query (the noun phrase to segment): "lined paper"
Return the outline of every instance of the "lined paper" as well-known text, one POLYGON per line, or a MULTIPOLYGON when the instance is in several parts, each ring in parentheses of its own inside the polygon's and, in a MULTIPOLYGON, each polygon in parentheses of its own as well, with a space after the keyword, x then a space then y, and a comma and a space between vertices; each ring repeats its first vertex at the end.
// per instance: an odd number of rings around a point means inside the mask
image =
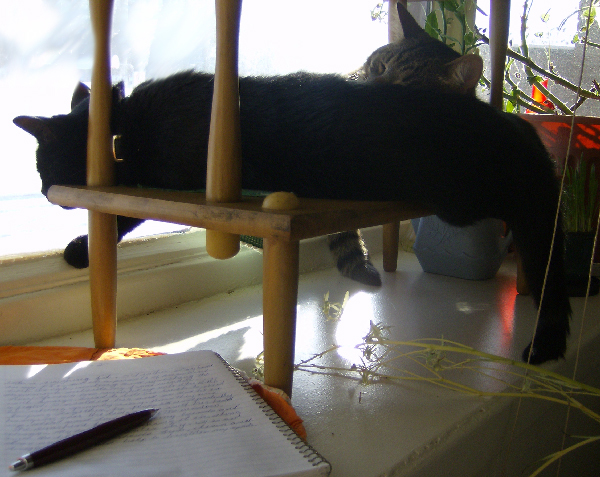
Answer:
POLYGON ((315 468, 273 424, 218 356, 209 350, 131 360, 102 361, 77 364, 52 365, 35 369, 31 366, 0 366, 2 389, 0 396, 0 422, 4 423, 0 432, 0 453, 4 475, 16 475, 6 470, 8 465, 24 454, 117 417, 146 408, 160 408, 159 413, 145 425, 106 443, 59 462, 30 471, 27 475, 96 477, 107 476, 211 476, 327 475, 329 467, 315 468))

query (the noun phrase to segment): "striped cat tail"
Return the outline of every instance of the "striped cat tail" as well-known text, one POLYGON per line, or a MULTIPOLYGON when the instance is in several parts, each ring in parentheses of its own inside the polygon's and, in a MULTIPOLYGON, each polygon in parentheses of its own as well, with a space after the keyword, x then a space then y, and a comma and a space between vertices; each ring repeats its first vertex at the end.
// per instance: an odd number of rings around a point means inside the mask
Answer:
POLYGON ((372 286, 382 286, 380 274, 370 261, 368 252, 359 231, 356 230, 329 235, 327 239, 329 248, 333 256, 339 271, 344 276, 361 283, 372 286))

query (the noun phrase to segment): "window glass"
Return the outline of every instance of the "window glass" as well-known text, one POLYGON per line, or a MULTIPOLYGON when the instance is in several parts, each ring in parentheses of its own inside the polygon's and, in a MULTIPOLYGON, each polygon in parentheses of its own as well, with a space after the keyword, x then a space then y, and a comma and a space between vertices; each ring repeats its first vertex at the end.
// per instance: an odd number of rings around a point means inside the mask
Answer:
MULTIPOLYGON (((36 139, 13 125, 12 119, 18 115, 49 116, 68 113, 72 93, 78 81, 90 83, 93 45, 89 21, 88 2, 56 0, 3 0, 0 4, 0 134, 3 148, 0 157, 0 255, 19 254, 34 251, 63 248, 72 238, 87 232, 87 212, 82 210, 64 210, 49 203, 39 192, 41 184, 35 165, 36 139)), ((243 1, 240 41, 240 75, 289 73, 297 70, 346 73, 360 66, 371 52, 387 41, 387 24, 371 20, 371 10, 377 2, 363 0, 337 1, 308 0, 300 2, 243 1)), ((112 78, 114 82, 125 80, 127 95, 140 82, 190 68, 214 72, 215 47, 214 0, 116 0, 114 5, 112 47, 112 78)), ((158 230, 173 230, 181 226, 160 224, 140 227, 140 233, 152 233, 158 230)))
MULTIPOLYGON (((527 17, 525 35, 530 57, 535 64, 560 76, 574 85, 578 85, 584 47, 580 41, 574 41, 575 37, 584 38, 581 30, 586 18, 582 13, 589 3, 576 0, 528 0, 527 5, 527 17)), ((586 52, 582 83, 582 88, 591 91, 595 88, 594 82, 598 80, 600 69, 600 29, 596 20, 590 28, 589 45, 586 52)), ((525 1, 511 1, 509 40, 511 48, 521 54, 522 20, 525 1)), ((527 79, 527 73, 522 63, 515 61, 510 68, 510 78, 522 92, 532 96, 532 88, 527 79)), ((557 84, 551 77, 547 84, 548 90, 570 109, 575 103, 577 92, 557 84)), ((600 116, 600 101, 588 99, 576 110, 578 115, 600 116)), ((477 27, 489 35, 489 17, 478 12, 475 21, 477 27)), ((477 5, 483 12, 490 14, 490 0, 478 0, 477 5)), ((479 50, 485 61, 489 56, 489 50, 485 44, 479 50)), ((516 107, 515 112, 525 112, 526 107, 516 107)), ((547 79, 542 73, 534 71, 543 81, 547 79)), ((505 91, 509 92, 513 89, 505 82, 505 91)))

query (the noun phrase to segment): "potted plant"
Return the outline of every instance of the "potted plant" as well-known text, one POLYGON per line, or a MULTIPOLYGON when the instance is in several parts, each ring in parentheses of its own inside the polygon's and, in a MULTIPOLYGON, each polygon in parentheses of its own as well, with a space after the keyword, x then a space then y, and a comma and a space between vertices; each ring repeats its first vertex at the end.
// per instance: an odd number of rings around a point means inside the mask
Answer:
MULTIPOLYGON (((565 185, 562 198, 563 214, 563 225, 565 232, 565 263, 570 296, 585 296, 587 292, 589 271, 594 251, 595 234, 599 211, 599 185, 595 165, 590 163, 580 160, 575 164, 567 163, 565 177, 565 185)), ((592 277, 589 294, 594 295, 598 293, 600 279, 592 277)))
MULTIPOLYGON (((595 164, 595 170, 600 170, 600 118, 589 116, 579 116, 575 118, 573 134, 571 134, 572 117, 583 104, 595 104, 600 98, 600 86, 594 78, 589 89, 579 87, 558 74, 558 69, 552 62, 548 51, 546 67, 533 60, 528 43, 527 21, 530 13, 531 0, 523 0, 523 13, 521 19, 521 45, 507 48, 504 90, 504 109, 508 112, 517 113, 535 127, 542 141, 555 160, 560 170, 568 154, 570 162, 574 163, 574 158, 587 165, 587 172, 591 164, 595 164), (578 92, 578 98, 571 106, 556 96, 565 96, 578 92), (518 82, 526 77, 528 86, 518 82), (528 87, 532 93, 525 92, 528 87)), ((502 260, 506 242, 498 228, 495 234, 473 230, 457 231, 432 217, 413 222, 416 234, 415 251, 424 270, 465 278, 487 278, 494 275, 502 260), (481 261, 475 265, 480 269, 473 269, 471 263, 456 263, 466 256, 459 251, 466 246, 471 258, 481 257, 487 261, 487 266, 481 269, 481 261), (442 247, 434 248, 436 240, 442 247)), ((431 13, 427 18, 426 31, 432 36, 454 46, 463 53, 489 43, 484 31, 475 27, 470 31, 466 17, 469 7, 467 0, 437 2, 441 14, 431 13), (448 23, 458 26, 460 30, 449 32, 448 23)), ((572 12, 582 20, 578 33, 572 42, 598 50, 600 44, 590 40, 588 34, 594 24, 594 35, 598 34, 594 8, 586 8, 572 12)), ((485 87, 491 85, 484 74, 480 83, 485 87)), ((600 249, 596 253, 596 261, 600 261, 600 249)), ((600 4, 600 0, 593 0, 593 7, 600 4)), ((547 21, 549 17, 548 11, 545 15, 547 21)))

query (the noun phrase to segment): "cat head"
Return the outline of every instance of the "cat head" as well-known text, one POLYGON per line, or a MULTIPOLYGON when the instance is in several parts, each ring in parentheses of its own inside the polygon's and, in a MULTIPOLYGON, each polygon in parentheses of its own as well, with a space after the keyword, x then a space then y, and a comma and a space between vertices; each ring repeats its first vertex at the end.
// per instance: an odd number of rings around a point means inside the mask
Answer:
POLYGON ((474 54, 469 54, 462 56, 443 43, 429 36, 417 23, 404 6, 398 3, 397 8, 401 31, 395 41, 378 49, 371 54, 360 71, 359 76, 368 81, 406 85, 422 89, 473 94, 481 76, 483 68, 482 58, 474 54))
MULTIPOLYGON (((71 113, 64 115, 59 115, 48 118, 44 117, 20 116, 13 119, 14 124, 34 136, 38 140, 37 159, 37 168, 42 181, 42 194, 47 197, 48 190, 53 185, 86 185, 87 141, 90 89, 81 82, 74 91, 71 102, 71 113)), ((113 106, 124 97, 124 88, 122 82, 113 88, 113 106)))

